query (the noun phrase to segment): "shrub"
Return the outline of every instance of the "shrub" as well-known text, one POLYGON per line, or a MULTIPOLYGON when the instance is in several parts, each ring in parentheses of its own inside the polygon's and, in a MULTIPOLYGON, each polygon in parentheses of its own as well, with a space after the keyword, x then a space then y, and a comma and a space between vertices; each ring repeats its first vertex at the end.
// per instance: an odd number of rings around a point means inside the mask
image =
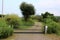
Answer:
POLYGON ((51 33, 56 33, 56 28, 57 26, 55 25, 58 25, 54 22, 52 22, 46 25, 48 25, 48 31, 46 32, 51 33))
POLYGON ((13 29, 9 27, 0 27, 0 40, 2 38, 6 38, 12 35, 13 33, 13 29))
POLYGON ((48 24, 52 22, 53 20, 49 18, 44 18, 43 21, 44 23, 48 24))
POLYGON ((7 16, 6 14, 5 19, 7 22, 7 24, 14 28, 18 28, 20 19, 18 15, 12 14, 8 15, 7 16))
POLYGON ((56 27, 57 25, 56 30, 56 34, 60 35, 60 23, 57 23, 56 27))
POLYGON ((4 19, 0 18, 0 40, 2 38, 6 38, 11 35, 13 34, 13 29, 7 25, 6 21, 4 19))
POLYGON ((59 23, 57 23, 54 21, 50 19, 45 19, 45 25, 49 26, 48 27, 47 33, 48 32, 49 33, 53 33, 60 34, 59 30, 60 32, 60 27, 59 23))
POLYGON ((0 18, 0 27, 4 27, 8 26, 6 23, 6 21, 4 19, 0 18))

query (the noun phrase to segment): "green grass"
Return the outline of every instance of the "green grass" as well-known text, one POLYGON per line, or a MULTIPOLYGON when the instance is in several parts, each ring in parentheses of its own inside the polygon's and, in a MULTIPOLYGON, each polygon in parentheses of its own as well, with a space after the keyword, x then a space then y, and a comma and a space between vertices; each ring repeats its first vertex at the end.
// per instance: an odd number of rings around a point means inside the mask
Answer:
POLYGON ((21 19, 19 23, 20 23, 20 27, 19 25, 18 29, 26 29, 32 27, 34 25, 34 21, 32 20, 27 21, 27 22, 22 19, 21 19))
POLYGON ((32 26, 20 26, 19 29, 27 29, 31 27, 32 26))

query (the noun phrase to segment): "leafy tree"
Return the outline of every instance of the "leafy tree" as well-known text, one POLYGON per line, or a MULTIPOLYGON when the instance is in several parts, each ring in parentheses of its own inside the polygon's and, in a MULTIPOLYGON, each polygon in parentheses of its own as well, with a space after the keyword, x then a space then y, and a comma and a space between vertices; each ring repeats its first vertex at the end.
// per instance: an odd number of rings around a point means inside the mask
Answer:
POLYGON ((44 13, 40 14, 44 17, 42 18, 53 18, 54 16, 55 15, 48 13, 50 12, 46 12, 43 14, 44 13))
POLYGON ((44 18, 49 18, 56 22, 60 22, 60 17, 58 16, 53 16, 55 15, 48 13, 50 12, 46 12, 43 14, 41 14, 44 20, 44 18))
POLYGON ((52 19, 54 22, 56 19, 54 15, 55 14, 50 14, 49 12, 45 12, 44 14, 42 13, 41 15, 43 19, 48 18, 52 19))
POLYGON ((35 10, 33 5, 32 4, 28 4, 24 2, 23 2, 20 7, 21 10, 25 20, 26 22, 30 16, 35 14, 35 10))

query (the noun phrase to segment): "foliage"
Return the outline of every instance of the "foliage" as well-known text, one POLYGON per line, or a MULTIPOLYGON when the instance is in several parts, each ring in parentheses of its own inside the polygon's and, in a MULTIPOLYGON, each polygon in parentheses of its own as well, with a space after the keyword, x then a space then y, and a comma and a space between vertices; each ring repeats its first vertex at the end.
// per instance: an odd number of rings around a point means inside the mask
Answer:
POLYGON ((48 31, 46 32, 51 33, 56 33, 56 23, 54 21, 50 20, 46 20, 46 22, 45 22, 48 27, 48 31))
POLYGON ((21 18, 18 16, 14 14, 14 16, 12 13, 11 15, 7 15, 6 14, 5 19, 7 23, 7 24, 16 29, 21 29, 28 28, 34 24, 33 20, 29 19, 29 21, 27 21, 27 22, 22 19, 24 18, 21 18))
POLYGON ((47 24, 53 21, 53 20, 49 18, 45 18, 44 17, 43 22, 47 24))
POLYGON ((43 20, 42 16, 38 15, 33 15, 29 18, 35 21, 35 22, 39 21, 37 22, 42 22, 42 18, 43 20))
POLYGON ((0 18, 0 27, 4 27, 8 26, 6 23, 6 21, 4 19, 0 18))
POLYGON ((20 19, 17 15, 13 14, 9 15, 6 15, 5 18, 6 22, 7 20, 7 24, 14 28, 18 28, 20 19))
POLYGON ((35 14, 35 10, 33 5, 32 4, 28 4, 24 2, 20 5, 20 8, 24 17, 25 21, 27 21, 30 16, 30 15, 34 15, 35 14))
POLYGON ((42 18, 49 18, 53 19, 54 17, 54 15, 49 13, 50 12, 45 12, 44 14, 40 14, 44 17, 42 18))
POLYGON ((54 22, 55 21, 56 22, 60 22, 60 16, 55 16, 54 22))
POLYGON ((13 33, 13 29, 7 25, 6 21, 4 19, 0 18, 0 40, 2 38, 6 38, 12 35, 13 33))
POLYGON ((60 32, 60 27, 59 23, 57 23, 51 19, 46 18, 44 22, 46 26, 47 24, 48 28, 47 32, 49 33, 53 33, 60 34, 59 30, 60 32))
POLYGON ((22 19, 21 18, 20 23, 19 29, 26 29, 32 26, 33 24, 34 26, 34 21, 31 20, 31 19, 28 21, 27 22, 22 19))
POLYGON ((57 25, 56 30, 56 34, 60 35, 60 23, 57 23, 56 27, 57 25))
POLYGON ((0 27, 0 40, 2 38, 6 38, 12 35, 13 33, 13 29, 9 27, 0 27))

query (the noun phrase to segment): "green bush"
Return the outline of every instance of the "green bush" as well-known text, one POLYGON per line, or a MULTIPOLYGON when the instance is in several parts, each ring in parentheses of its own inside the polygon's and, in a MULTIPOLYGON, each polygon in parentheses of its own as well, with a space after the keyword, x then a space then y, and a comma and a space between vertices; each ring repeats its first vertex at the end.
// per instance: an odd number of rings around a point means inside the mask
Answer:
POLYGON ((56 33, 56 29, 57 25, 55 22, 52 22, 47 24, 48 26, 48 31, 46 32, 51 33, 56 33))
POLYGON ((4 27, 8 26, 6 23, 6 21, 4 19, 0 18, 0 27, 4 27))
POLYGON ((50 19, 45 19, 45 25, 49 26, 48 27, 47 33, 48 32, 49 33, 53 33, 60 34, 60 27, 59 23, 57 23, 54 21, 50 19))
POLYGON ((54 21, 50 19, 46 19, 45 22, 48 27, 48 28, 47 32, 50 33, 56 33, 56 22, 54 22, 54 21))
POLYGON ((13 29, 9 27, 0 27, 0 40, 2 38, 6 38, 12 35, 13 33, 13 29))
POLYGON ((6 21, 8 25, 9 25, 14 28, 19 28, 17 27, 21 24, 19 24, 20 18, 19 16, 14 14, 9 14, 11 15, 6 15, 5 18, 6 21))
POLYGON ((6 38, 12 35, 13 33, 13 29, 7 25, 6 21, 4 19, 0 18, 0 40, 2 38, 6 38))
POLYGON ((44 18, 43 21, 44 23, 48 24, 52 22, 53 20, 49 18, 44 18))
POLYGON ((56 30, 56 34, 60 35, 60 23, 57 23, 56 27, 57 25, 56 30))

